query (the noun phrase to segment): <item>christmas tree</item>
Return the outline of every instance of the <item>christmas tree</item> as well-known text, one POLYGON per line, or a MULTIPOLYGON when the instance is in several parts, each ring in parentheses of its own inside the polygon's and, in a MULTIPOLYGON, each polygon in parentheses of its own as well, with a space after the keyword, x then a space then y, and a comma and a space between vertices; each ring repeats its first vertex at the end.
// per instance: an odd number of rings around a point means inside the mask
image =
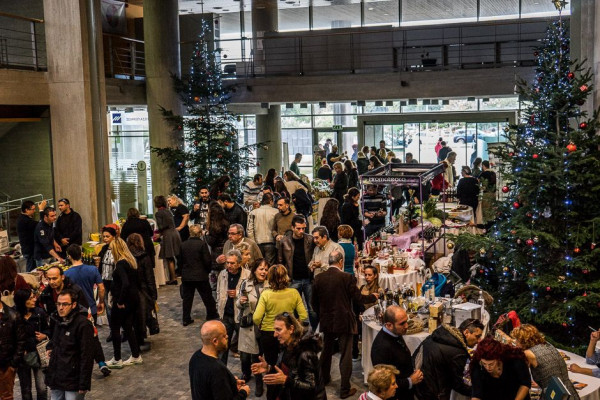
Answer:
MULTIPOLYGON (((597 111, 590 117, 581 109, 592 90, 590 72, 580 63, 571 61, 569 54, 570 43, 567 23, 560 18, 550 26, 540 47, 534 51, 537 60, 535 81, 529 85, 521 80, 519 92, 524 107, 519 124, 506 129, 508 143, 496 153, 500 160, 499 172, 506 183, 501 189, 503 199, 497 203, 497 218, 486 237, 463 235, 456 238, 458 246, 470 248, 484 267, 477 270, 476 280, 493 293, 496 301, 494 308, 495 315, 515 309, 523 321, 534 324, 553 341, 563 346, 576 347, 586 344, 590 333, 588 326, 597 327, 600 316, 600 250, 596 248, 596 226, 600 227, 600 202, 597 194, 600 187, 600 138, 596 133, 600 125, 597 111)), ((555 1, 557 8, 562 9, 564 2, 555 1)))
POLYGON ((235 122, 241 119, 228 111, 227 106, 231 98, 231 90, 223 86, 221 74, 220 49, 212 49, 213 41, 211 37, 212 30, 207 21, 203 20, 200 33, 192 56, 189 76, 182 79, 174 77, 175 89, 187 110, 186 116, 178 115, 169 110, 162 109, 163 115, 173 129, 173 134, 184 137, 184 148, 152 148, 166 165, 176 171, 172 184, 173 193, 189 201, 198 193, 200 187, 208 185, 218 177, 226 175, 231 178, 229 188, 235 195, 240 191, 241 185, 250 168, 259 165, 254 155, 258 146, 266 146, 262 143, 240 145, 235 122))

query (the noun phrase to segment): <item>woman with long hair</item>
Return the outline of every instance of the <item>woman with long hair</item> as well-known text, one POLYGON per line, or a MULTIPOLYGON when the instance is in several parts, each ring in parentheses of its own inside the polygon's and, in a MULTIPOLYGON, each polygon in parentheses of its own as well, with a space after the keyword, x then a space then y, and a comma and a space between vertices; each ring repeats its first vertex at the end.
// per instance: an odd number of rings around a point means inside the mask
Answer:
POLYGON ((377 156, 371 156, 369 159, 369 163, 368 170, 372 170, 383 166, 383 165, 380 160, 377 156))
POLYGON ((295 193, 296 190, 300 189, 308 191, 308 186, 292 171, 289 170, 284 172, 284 183, 289 193, 291 194, 295 193))
POLYGON ((337 199, 338 203, 338 208, 343 202, 343 196, 347 193, 348 187, 348 177, 343 168, 343 164, 340 162, 336 162, 333 166, 335 173, 333 181, 330 186, 333 190, 333 198, 337 199))
POLYGON ((8 307, 13 305, 10 299, 11 294, 16 290, 30 288, 24 278, 18 274, 18 266, 12 257, 8 256, 0 256, 0 294, 3 298, 3 301, 9 301, 8 307))
POLYGON ((356 248, 352 240, 354 234, 353 230, 351 226, 344 224, 340 224, 337 228, 338 243, 344 251, 344 272, 351 273, 349 274, 354 275, 354 267, 356 259, 356 248))
MULTIPOLYGON (((578 394, 569 377, 567 366, 558 350, 552 345, 546 341, 544 336, 535 326, 528 324, 524 324, 511 331, 510 336, 514 338, 518 347, 523 349, 528 362, 532 378, 544 392, 548 387, 551 377, 559 377, 571 394, 571 400, 579 400, 578 394)), ((543 394, 541 398, 545 398, 543 394)))
POLYGON ((216 179, 210 186, 210 191, 209 191, 211 199, 217 201, 220 195, 227 192, 231 179, 229 176, 225 175, 216 179))
MULTIPOLYGON (((308 320, 308 314, 299 293, 296 289, 289 288, 290 279, 288 275, 286 267, 280 264, 277 264, 270 267, 268 272, 267 279, 270 288, 264 290, 260 297, 253 316, 253 322, 260 330, 260 343, 264 352, 264 357, 269 365, 276 365, 278 354, 279 343, 274 333, 274 325, 275 317, 280 314, 285 312, 290 313, 297 313, 301 321, 308 320)), ((268 386, 267 391, 267 399, 276 399, 275 393, 268 386)))
POLYGON ((529 392, 531 385, 531 376, 526 361, 526 356, 521 348, 503 344, 491 337, 487 337, 478 344, 469 366, 469 371, 472 383, 472 399, 488 400, 493 399, 511 399, 520 400, 529 399, 529 392))
MULTIPOLYGON (((111 292, 113 277, 113 273, 115 266, 114 258, 110 247, 110 243, 119 237, 115 224, 105 225, 101 230, 101 237, 104 244, 100 250, 97 257, 94 258, 95 264, 101 275, 105 290, 105 295, 104 304, 109 304, 108 300, 111 292)), ((110 323, 112 312, 110 307, 106 307, 106 316, 110 323)), ((113 339, 110 333, 106 340, 109 342, 113 339)))
POLYGON ((217 201, 210 201, 206 227, 207 231, 205 238, 206 243, 210 246, 211 250, 212 269, 209 275, 209 281, 214 292, 216 289, 217 276, 222 268, 222 264, 217 263, 216 258, 223 253, 223 247, 228 238, 228 231, 230 224, 223 208, 217 201))
POLYGON ((133 330, 133 323, 139 310, 139 296, 140 288, 137 267, 137 262, 135 258, 128 248, 126 243, 122 239, 118 238, 113 241, 109 245, 116 264, 113 274, 112 293, 112 317, 110 322, 110 326, 112 337, 114 357, 106 364, 111 368, 120 369, 127 365, 139 364, 143 363, 137 338, 133 330), (122 362, 121 355, 121 341, 120 330, 122 327, 128 340, 132 355, 128 360, 122 362))
POLYGON ((267 172, 266 176, 264 180, 264 186, 268 186, 272 189, 274 188, 275 184, 275 178, 277 177, 277 173, 276 169, 272 168, 270 168, 267 172))
POLYGON ((281 350, 276 363, 272 364, 263 359, 258 363, 252 365, 252 370, 255 375, 265 374, 263 380, 268 386, 268 392, 274 393, 274 398, 285 400, 326 400, 326 395, 319 364, 318 354, 322 349, 322 344, 319 338, 310 334, 305 334, 305 330, 298 320, 290 313, 285 312, 277 315, 274 319, 275 338, 281 350))
MULTIPOLYGON (((251 364, 259 361, 258 356, 263 353, 258 340, 258 327, 253 324, 244 327, 242 321, 249 318, 251 319, 259 300, 261 294, 265 288, 269 288, 266 280, 269 268, 269 263, 262 258, 255 261, 251 269, 251 276, 240 285, 240 292, 235 305, 240 309, 240 323, 238 349, 240 353, 241 367, 243 375, 242 379, 248 382, 251 377, 251 364)), ((256 375, 256 397, 261 397, 263 393, 262 375, 256 375)))
POLYGON ((150 326, 149 322, 154 320, 152 313, 157 297, 157 291, 151 257, 146 252, 143 238, 140 234, 134 233, 128 236, 126 244, 131 253, 135 258, 137 265, 137 274, 139 282, 139 312, 135 314, 138 318, 134 319, 134 328, 137 338, 139 347, 145 346, 146 330, 146 326, 150 326))
POLYGON ((344 171, 348 177, 348 188, 358 188, 359 182, 359 175, 357 169, 357 167, 352 160, 347 160, 345 161, 344 162, 344 171))
POLYGON ((155 214, 155 218, 161 239, 160 247, 159 258, 163 260, 163 266, 169 269, 170 280, 166 282, 169 285, 178 285, 175 269, 175 259, 179 256, 181 248, 181 238, 178 231, 175 228, 175 224, 173 216, 167 208, 167 199, 163 196, 155 196, 154 203, 156 209, 155 214))
POLYGON ((127 242, 129 236, 134 233, 140 234, 143 239, 145 252, 151 257, 152 267, 156 266, 154 261, 155 253, 154 245, 152 240, 154 233, 149 221, 145 218, 141 218, 140 211, 136 208, 130 208, 127 213, 127 218, 121 229, 120 237, 127 242))
POLYGON ((283 180, 276 180, 275 183, 274 189, 274 193, 279 195, 279 198, 287 197, 287 198, 291 199, 291 195, 287 189, 283 180))
POLYGON ((337 199, 331 198, 325 203, 319 225, 326 227, 330 235, 330 239, 337 243, 338 237, 337 229, 341 222, 341 218, 339 212, 339 203, 337 199))
POLYGON ((358 250, 361 251, 363 247, 364 237, 363 232, 362 221, 360 217, 359 205, 360 195, 360 190, 356 188, 350 188, 345 196, 340 215, 341 217, 341 224, 349 225, 353 230, 353 240, 355 239, 358 246, 358 250))
POLYGON ((47 399, 47 388, 44 381, 45 377, 42 369, 39 365, 39 357, 37 351, 37 344, 42 341, 47 339, 50 331, 47 314, 42 308, 35 306, 37 299, 34 292, 30 289, 20 289, 15 291, 14 300, 16 309, 23 318, 24 324, 22 326, 26 337, 26 341, 24 346, 25 354, 25 360, 31 360, 34 364, 37 359, 38 366, 32 366, 30 362, 22 362, 18 369, 18 373, 21 390, 21 395, 23 400, 32 400, 32 374, 35 381, 37 397, 38 400, 43 400, 47 399))
MULTIPOLYGON (((379 279, 379 273, 377 267, 370 265, 368 265, 363 268, 363 272, 365 283, 360 288, 361 295, 366 296, 380 292, 379 279)), ((357 323, 359 326, 362 324, 361 319, 365 310, 375 305, 377 302, 371 303, 353 303, 353 309, 357 319, 357 323)), ((357 335, 354 336, 353 341, 353 347, 352 354, 354 359, 358 358, 359 354, 358 343, 363 334, 360 329, 357 335)))
POLYGON ((175 228, 179 233, 182 242, 189 238, 189 226, 188 228, 189 215, 190 213, 188 207, 184 205, 182 200, 177 196, 172 194, 167 197, 167 202, 174 219, 175 228))
POLYGON ((478 206, 479 200, 479 193, 480 191, 479 182, 476 178, 472 176, 471 169, 467 166, 463 166, 461 170, 462 178, 459 180, 456 191, 457 198, 459 199, 459 204, 467 205, 473 207, 473 214, 475 215, 478 206))

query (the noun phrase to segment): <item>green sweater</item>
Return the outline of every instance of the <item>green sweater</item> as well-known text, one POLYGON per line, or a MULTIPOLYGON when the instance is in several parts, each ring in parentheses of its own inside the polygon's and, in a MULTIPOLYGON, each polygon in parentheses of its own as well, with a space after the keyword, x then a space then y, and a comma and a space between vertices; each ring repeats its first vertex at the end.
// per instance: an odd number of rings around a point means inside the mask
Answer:
POLYGON ((253 320, 255 325, 259 326, 262 331, 274 331, 274 320, 276 316, 284 312, 292 313, 297 312, 300 321, 308 320, 308 314, 300 296, 296 289, 286 288, 286 289, 275 291, 271 289, 266 289, 262 292, 257 306, 253 316, 253 320))

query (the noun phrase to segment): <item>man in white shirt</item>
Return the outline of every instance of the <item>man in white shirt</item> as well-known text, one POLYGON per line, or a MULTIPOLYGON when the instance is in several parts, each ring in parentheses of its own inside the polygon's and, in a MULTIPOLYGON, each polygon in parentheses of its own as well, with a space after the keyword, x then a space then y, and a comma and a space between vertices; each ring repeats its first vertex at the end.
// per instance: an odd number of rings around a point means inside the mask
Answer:
POLYGON ((313 238, 316 245, 311 262, 309 264, 309 269, 313 272, 315 277, 319 274, 327 270, 329 265, 329 255, 335 250, 339 251, 342 255, 342 260, 343 262, 344 252, 340 245, 330 239, 327 229, 323 226, 316 226, 312 232, 313 238))
POLYGON ((249 215, 247 231, 248 237, 256 242, 263 255, 269 264, 273 265, 276 261, 277 252, 274 239, 272 233, 274 229, 275 221, 275 217, 279 212, 273 205, 273 195, 270 193, 263 193, 260 207, 251 211, 249 215))

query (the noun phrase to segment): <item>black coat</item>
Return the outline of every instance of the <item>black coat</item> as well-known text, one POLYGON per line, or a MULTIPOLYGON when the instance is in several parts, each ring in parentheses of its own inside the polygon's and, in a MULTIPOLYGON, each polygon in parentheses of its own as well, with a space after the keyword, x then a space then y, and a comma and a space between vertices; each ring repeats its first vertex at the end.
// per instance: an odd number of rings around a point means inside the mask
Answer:
POLYGON ((311 302, 313 309, 318 314, 320 322, 320 331, 327 333, 344 333, 357 334, 357 326, 356 317, 353 311, 352 302, 375 302, 377 298, 373 295, 363 296, 357 286, 356 277, 348 273, 342 271, 336 267, 330 267, 327 271, 323 272, 316 276, 313 285, 313 290, 311 302))
POLYGON ((26 333, 22 318, 18 312, 2 302, 3 313, 0 319, 0 368, 4 370, 7 366, 18 367, 24 354, 26 342, 26 333))
POLYGON ((318 353, 323 349, 319 339, 313 336, 308 336, 301 339, 296 347, 291 350, 284 350, 278 367, 287 372, 288 379, 285 384, 279 387, 279 393, 278 398, 281 400, 326 400, 326 393, 321 374, 319 362, 318 353))
POLYGON ((342 206, 340 215, 341 219, 341 224, 345 224, 351 226, 354 231, 355 235, 361 234, 362 235, 361 231, 362 227, 362 222, 359 215, 359 207, 351 200, 344 202, 342 206))
POLYGON ((247 225, 247 215, 244 209, 238 204, 234 202, 234 206, 230 209, 224 209, 226 217, 230 224, 241 224, 245 229, 247 225))
POLYGON ((397 368, 400 372, 396 377, 398 387, 395 395, 392 399, 413 400, 413 389, 409 389, 408 377, 414 372, 414 369, 410 351, 406 345, 402 336, 396 338, 385 332, 382 328, 375 338, 371 350, 371 357, 372 365, 385 364, 392 365, 397 368))
POLYGON ((144 252, 133 254, 137 263, 137 272, 140 289, 141 298, 152 304, 157 300, 157 289, 152 260, 150 256, 144 252))
POLYGON ((152 263, 153 268, 154 266, 155 248, 152 240, 154 233, 150 224, 147 220, 139 218, 128 218, 121 229, 120 237, 127 242, 127 238, 133 233, 137 233, 141 235, 143 239, 144 246, 146 253, 150 256, 152 263))
POLYGON ((87 318, 87 310, 80 306, 77 310, 72 311, 64 320, 55 313, 51 316, 54 327, 51 339, 46 348, 52 350, 45 380, 46 384, 52 389, 67 391, 91 390, 91 378, 94 361, 94 330, 92 324, 87 318))
POLYGON ((368 167, 370 163, 368 159, 366 158, 358 158, 356 162, 357 166, 357 170, 359 175, 361 175, 367 172, 368 171, 368 167))
POLYGON ((137 306, 139 303, 139 299, 140 287, 138 275, 136 270, 132 268, 126 260, 119 260, 116 264, 113 274, 113 279, 111 289, 113 300, 113 308, 118 304, 129 306, 129 308, 137 306))
POLYGON ((27 255, 33 255, 34 251, 34 240, 35 230, 38 223, 39 222, 22 213, 17 220, 17 231, 22 254, 27 255))
POLYGON ((182 261, 181 273, 182 281, 208 281, 210 272, 212 267, 212 261, 210 252, 207 243, 201 237, 191 237, 186 242, 182 243, 181 254, 181 263, 182 261))
POLYGON ((343 171, 335 174, 333 192, 333 197, 337 199, 340 205, 344 203, 344 197, 347 192, 348 188, 348 178, 347 174, 343 171))
POLYGON ((478 180, 473 177, 464 177, 459 180, 457 187, 456 193, 459 200, 459 204, 467 205, 472 207, 475 214, 478 204, 478 196, 480 191, 479 184, 478 180))
POLYGON ((422 364, 421 369, 425 378, 420 384, 416 385, 415 392, 420 400, 438 400, 449 399, 452 389, 465 396, 471 396, 471 387, 464 383, 463 378, 465 366, 469 358, 468 350, 462 333, 455 327, 448 325, 442 325, 423 341, 415 353, 415 358, 420 352, 422 356, 422 364))
POLYGON ((26 337, 25 351, 30 352, 36 351, 37 341, 36 337, 35 332, 39 332, 44 334, 50 337, 51 333, 48 323, 48 317, 46 313, 43 309, 39 307, 35 307, 31 312, 31 316, 26 321, 23 317, 24 324, 23 324, 26 337))
POLYGON ((61 213, 61 215, 57 218, 54 230, 55 241, 62 247, 63 251, 71 244, 75 244, 82 245, 82 220, 80 215, 72 209, 69 214, 61 213), (69 238, 69 245, 63 245, 60 240, 64 238, 69 238))

